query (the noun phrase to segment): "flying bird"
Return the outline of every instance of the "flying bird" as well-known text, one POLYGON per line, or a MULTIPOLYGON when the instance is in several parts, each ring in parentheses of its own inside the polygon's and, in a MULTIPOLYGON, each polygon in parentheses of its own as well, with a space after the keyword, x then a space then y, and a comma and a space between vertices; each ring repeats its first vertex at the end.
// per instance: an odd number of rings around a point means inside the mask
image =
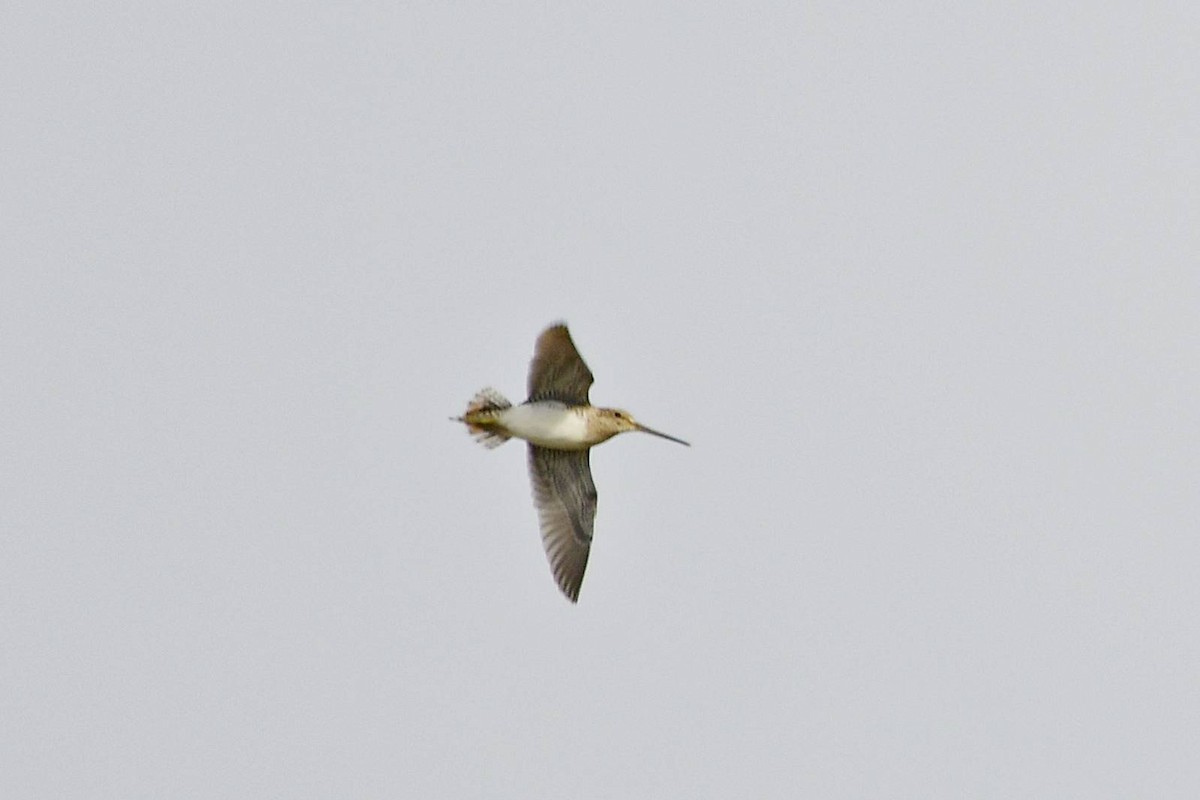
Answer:
POLYGON ((577 601, 590 550, 597 499, 589 461, 590 448, 622 432, 639 431, 689 446, 688 442, 641 425, 627 410, 592 407, 587 392, 595 379, 577 350, 564 323, 548 327, 537 339, 527 381, 528 400, 515 406, 496 390, 485 387, 470 401, 463 416, 451 419, 465 423, 469 432, 486 447, 493 449, 513 437, 528 441, 528 464, 543 544, 551 570, 560 589, 572 603, 577 601))

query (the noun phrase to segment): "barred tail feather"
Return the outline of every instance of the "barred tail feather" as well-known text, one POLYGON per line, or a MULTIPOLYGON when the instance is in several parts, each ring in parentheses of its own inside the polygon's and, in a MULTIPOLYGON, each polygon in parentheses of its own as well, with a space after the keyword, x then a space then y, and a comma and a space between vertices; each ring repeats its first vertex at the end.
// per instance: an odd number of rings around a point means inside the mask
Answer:
POLYGON ((511 437, 497 424, 499 412, 511 408, 512 404, 496 390, 489 387, 478 392, 469 403, 463 416, 455 419, 466 424, 469 432, 479 442, 490 449, 501 445, 511 437))

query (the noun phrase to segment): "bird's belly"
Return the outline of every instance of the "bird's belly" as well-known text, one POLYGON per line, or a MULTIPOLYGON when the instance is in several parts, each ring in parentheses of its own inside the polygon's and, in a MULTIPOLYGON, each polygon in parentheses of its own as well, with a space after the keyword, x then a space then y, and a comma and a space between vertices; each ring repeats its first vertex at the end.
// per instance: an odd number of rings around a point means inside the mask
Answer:
POLYGON ((515 406, 504 411, 499 420, 509 434, 539 446, 562 450, 576 450, 587 449, 591 443, 588 439, 588 430, 585 418, 563 404, 541 402, 515 406))

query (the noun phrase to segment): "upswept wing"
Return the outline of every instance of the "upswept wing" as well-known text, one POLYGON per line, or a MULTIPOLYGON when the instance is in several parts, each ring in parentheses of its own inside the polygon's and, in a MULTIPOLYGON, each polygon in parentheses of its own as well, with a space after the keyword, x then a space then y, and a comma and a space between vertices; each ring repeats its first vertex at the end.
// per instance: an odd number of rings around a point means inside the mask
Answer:
POLYGON ((566 325, 558 324, 547 328, 538 338, 528 377, 528 400, 556 400, 571 405, 589 405, 588 391, 594 380, 592 374, 574 346, 566 325))

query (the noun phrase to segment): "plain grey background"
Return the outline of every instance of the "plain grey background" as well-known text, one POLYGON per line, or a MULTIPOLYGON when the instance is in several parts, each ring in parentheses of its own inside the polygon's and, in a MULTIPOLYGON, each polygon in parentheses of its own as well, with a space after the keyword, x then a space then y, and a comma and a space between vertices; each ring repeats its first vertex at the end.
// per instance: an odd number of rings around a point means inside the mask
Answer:
POLYGON ((1195 798, 1200 791, 1199 412, 1200 376, 1200 13, 1194 3, 459 4, 394 2, 15 4, 0 13, 3 94, 0 341, 0 795, 6 798, 622 797, 1195 798), (598 379, 591 397, 695 443, 690 451, 649 437, 623 436, 592 454, 600 501, 592 559, 578 607, 558 596, 541 551, 520 442, 488 453, 448 420, 484 384, 520 400, 535 335, 564 318, 598 379))

